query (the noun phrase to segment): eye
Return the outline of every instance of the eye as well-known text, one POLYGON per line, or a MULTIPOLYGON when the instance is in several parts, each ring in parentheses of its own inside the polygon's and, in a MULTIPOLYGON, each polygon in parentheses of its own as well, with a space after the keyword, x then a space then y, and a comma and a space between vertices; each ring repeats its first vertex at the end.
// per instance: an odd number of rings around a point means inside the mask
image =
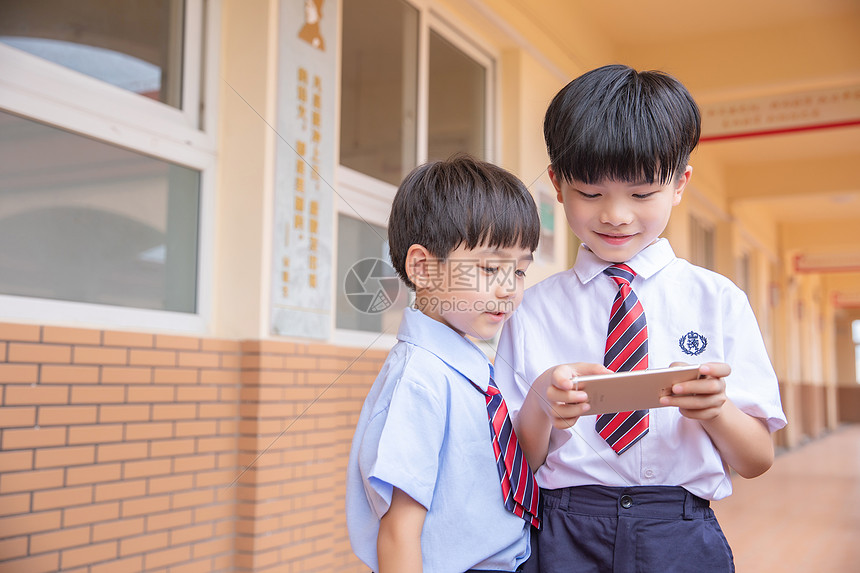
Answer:
POLYGON ((493 275, 497 273, 499 269, 499 267, 479 266, 479 267, 485 274, 489 275, 493 275))
POLYGON ((655 191, 651 192, 642 194, 634 194, 633 197, 637 199, 646 199, 651 197, 657 194, 658 192, 659 191, 655 191))
POLYGON ((581 191, 577 191, 582 198, 587 199, 593 199, 597 198, 601 196, 600 194, 589 194, 581 191))
POLYGON ((526 276, 526 272, 527 271, 518 269, 515 272, 518 278, 525 278, 526 276))

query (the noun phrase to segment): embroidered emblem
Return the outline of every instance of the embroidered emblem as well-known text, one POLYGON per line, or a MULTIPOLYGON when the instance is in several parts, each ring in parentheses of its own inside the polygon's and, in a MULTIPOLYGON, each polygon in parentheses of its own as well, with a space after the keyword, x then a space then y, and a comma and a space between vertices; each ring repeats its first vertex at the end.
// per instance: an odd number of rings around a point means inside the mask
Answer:
POLYGON ((702 335, 692 331, 691 331, 679 338, 679 345, 682 351, 686 354, 693 356, 701 354, 707 348, 707 338, 702 335))

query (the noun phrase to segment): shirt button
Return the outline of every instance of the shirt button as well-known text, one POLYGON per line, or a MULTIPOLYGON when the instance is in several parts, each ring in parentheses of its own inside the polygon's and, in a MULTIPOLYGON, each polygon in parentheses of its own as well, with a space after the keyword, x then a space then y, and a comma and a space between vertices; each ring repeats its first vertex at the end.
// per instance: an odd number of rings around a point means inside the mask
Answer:
POLYGON ((627 495, 623 495, 620 499, 620 503, 621 505, 624 509, 628 509, 633 506, 633 501, 631 496, 627 495))
POLYGON ((644 471, 644 477, 648 478, 649 479, 653 478, 655 474, 653 470, 649 468, 644 471))

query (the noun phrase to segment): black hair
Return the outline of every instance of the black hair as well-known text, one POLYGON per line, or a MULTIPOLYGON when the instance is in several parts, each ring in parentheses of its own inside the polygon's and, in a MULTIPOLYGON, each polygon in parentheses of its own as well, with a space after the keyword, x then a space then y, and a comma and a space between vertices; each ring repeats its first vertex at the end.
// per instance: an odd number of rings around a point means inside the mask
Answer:
POLYGON ((388 224, 390 258, 397 273, 408 287, 414 289, 415 285, 408 278, 405 267, 407 250, 414 244, 421 244, 434 256, 443 260, 455 249, 462 245, 469 249, 482 245, 505 248, 517 245, 533 252, 537 247, 540 234, 540 222, 535 202, 525 186, 517 177, 502 168, 460 153, 446 160, 427 163, 416 168, 404 178, 394 198, 388 224))
POLYGON ((568 182, 575 180, 590 184, 607 180, 666 184, 682 174, 699 139, 701 119, 699 108, 686 88, 675 77, 660 71, 637 71, 624 65, 608 65, 588 72, 573 80, 557 93, 547 109, 544 121, 544 135, 553 171, 560 179, 568 182))

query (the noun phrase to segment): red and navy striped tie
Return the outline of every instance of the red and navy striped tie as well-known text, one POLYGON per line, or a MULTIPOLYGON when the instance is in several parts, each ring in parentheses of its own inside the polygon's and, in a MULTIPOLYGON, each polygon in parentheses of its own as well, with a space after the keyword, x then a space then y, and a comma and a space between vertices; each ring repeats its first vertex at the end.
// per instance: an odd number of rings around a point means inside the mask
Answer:
MULTIPOLYGON (((629 285, 636 275, 630 267, 624 264, 615 264, 602 271, 615 281, 619 289, 614 299, 611 311, 604 357, 604 367, 617 372, 648 369, 648 338, 646 320, 643 307, 629 285)), ((595 427, 599 434, 619 456, 648 433, 649 417, 648 409, 635 411, 603 414, 598 416, 595 427)))
POLYGON ((472 381, 473 386, 485 395, 488 413, 490 431, 505 507, 510 511, 536 528, 540 529, 540 519, 539 488, 517 440, 506 404, 497 386, 491 376, 486 393, 472 381))

